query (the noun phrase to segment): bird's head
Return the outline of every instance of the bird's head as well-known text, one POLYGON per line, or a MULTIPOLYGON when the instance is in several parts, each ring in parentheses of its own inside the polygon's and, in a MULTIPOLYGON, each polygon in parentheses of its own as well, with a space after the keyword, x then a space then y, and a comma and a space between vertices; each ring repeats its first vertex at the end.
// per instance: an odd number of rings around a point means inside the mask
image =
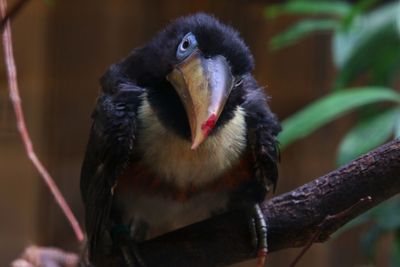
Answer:
POLYGON ((136 50, 124 61, 126 73, 140 85, 148 89, 148 95, 149 101, 163 123, 180 134, 191 139, 192 144, 191 148, 195 149, 205 141, 209 135, 214 133, 216 129, 232 117, 232 113, 240 101, 240 92, 233 92, 239 90, 242 78, 253 69, 253 59, 249 50, 235 30, 221 23, 215 17, 202 13, 177 19, 168 26, 146 45, 136 50))

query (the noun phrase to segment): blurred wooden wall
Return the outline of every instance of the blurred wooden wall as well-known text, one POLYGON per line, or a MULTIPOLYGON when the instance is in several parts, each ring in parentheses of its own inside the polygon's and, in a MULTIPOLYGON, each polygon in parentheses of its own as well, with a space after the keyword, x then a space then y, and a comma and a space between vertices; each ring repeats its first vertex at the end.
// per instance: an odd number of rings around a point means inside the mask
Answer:
MULTIPOLYGON (((277 21, 267 21, 262 14, 265 6, 261 1, 197 0, 193 1, 173 0, 90 0, 83 1, 71 0, 47 4, 43 1, 31 1, 13 22, 15 52, 17 57, 18 71, 25 111, 36 149, 54 177, 82 223, 83 213, 79 192, 79 172, 90 125, 90 116, 99 88, 98 79, 110 64, 125 56, 131 49, 144 43, 173 18, 199 11, 209 12, 238 29, 253 52, 256 60, 256 78, 272 97, 271 104, 273 110, 282 119, 328 91, 333 72, 331 68, 329 44, 329 36, 317 36, 309 38, 296 46, 273 53, 268 48, 268 40, 291 23, 294 18, 282 18, 277 21)), ((6 266, 27 244, 53 245, 68 249, 76 249, 77 245, 72 232, 58 208, 27 159, 14 125, 14 119, 7 99, 4 66, 0 68, 0 162, 1 173, 0 186, 0 241, 0 266, 6 266)), ((327 172, 334 168, 335 148, 343 132, 351 122, 346 119, 330 125, 286 150, 282 155, 281 174, 277 193, 285 192, 327 172)), ((365 260, 360 254, 358 243, 359 231, 353 231, 327 244, 315 245, 298 266, 364 266, 365 260)), ((287 266, 299 251, 295 249, 272 254, 268 259, 268 266, 287 266)), ((379 254, 381 259, 376 266, 387 266, 387 252, 383 248, 379 254)))

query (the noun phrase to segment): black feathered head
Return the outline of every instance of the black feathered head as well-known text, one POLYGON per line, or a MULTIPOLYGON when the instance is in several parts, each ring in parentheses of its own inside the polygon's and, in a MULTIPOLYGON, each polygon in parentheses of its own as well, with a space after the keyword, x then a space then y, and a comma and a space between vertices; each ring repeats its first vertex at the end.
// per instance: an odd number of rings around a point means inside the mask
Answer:
POLYGON ((142 87, 148 89, 148 97, 150 102, 163 122, 169 121, 167 126, 179 131, 189 128, 190 135, 192 140, 192 149, 196 149, 214 129, 229 97, 231 92, 242 76, 252 71, 253 67, 253 57, 236 30, 221 23, 214 17, 203 13, 199 13, 194 15, 180 18, 174 21, 158 34, 146 45, 133 51, 131 55, 118 64, 124 75, 142 87))

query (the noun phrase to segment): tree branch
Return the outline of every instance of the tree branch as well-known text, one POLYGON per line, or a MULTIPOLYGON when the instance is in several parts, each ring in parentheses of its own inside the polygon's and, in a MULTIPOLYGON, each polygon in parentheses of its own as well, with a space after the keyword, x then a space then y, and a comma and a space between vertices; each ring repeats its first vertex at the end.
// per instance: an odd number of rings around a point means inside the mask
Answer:
MULTIPOLYGON (((262 205, 263 214, 268 223, 268 239, 270 252, 287 248, 304 246, 313 239, 318 242, 324 242, 333 233, 351 219, 400 192, 400 138, 369 153, 334 171, 292 191, 273 198, 262 205), (370 200, 360 202, 361 199, 370 200)), ((144 261, 150 266, 189 266, 219 266, 231 264, 255 257, 255 251, 251 244, 251 237, 246 216, 240 211, 234 211, 186 227, 145 242, 138 245, 144 261)))
MULTIPOLYGON (((287 193, 278 196, 262 204, 263 214, 268 223, 268 232, 269 252, 295 247, 309 246, 311 242, 325 242, 329 236, 346 223, 358 215, 400 192, 400 138, 380 147, 373 151, 330 173, 287 193)), ((141 255, 146 264, 153 267, 166 266, 184 267, 189 265, 194 267, 213 266, 222 266, 231 264, 255 257, 255 249, 252 245, 248 222, 243 211, 232 211, 186 227, 142 243, 138 246, 141 255)), ((45 262, 51 262, 55 266, 65 267, 65 261, 60 259, 68 258, 70 254, 65 252, 60 256, 60 252, 53 253, 47 248, 38 248, 34 255, 41 255, 39 264, 34 266, 47 266, 45 262)), ((26 252, 16 263, 27 261, 32 264, 29 256, 26 252)), ((24 266, 15 264, 15 267, 24 266)))

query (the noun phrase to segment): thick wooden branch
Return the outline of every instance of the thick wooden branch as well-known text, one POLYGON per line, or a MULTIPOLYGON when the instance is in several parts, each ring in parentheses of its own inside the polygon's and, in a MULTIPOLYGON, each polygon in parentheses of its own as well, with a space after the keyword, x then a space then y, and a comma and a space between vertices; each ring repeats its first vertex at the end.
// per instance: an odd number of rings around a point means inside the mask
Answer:
MULTIPOLYGON (((381 202, 395 195, 400 193, 400 139, 397 139, 328 174, 285 194, 280 195, 262 204, 263 214, 269 225, 268 233, 269 251, 271 252, 287 248, 304 246, 318 234, 316 241, 323 242, 335 231, 350 220, 381 202), (368 199, 372 200, 360 202, 361 199, 368 199)), ((203 221, 139 244, 141 254, 148 266, 183 266, 222 266, 238 262, 255 257, 254 248, 251 244, 251 237, 247 220, 243 213, 239 211, 235 211, 203 221)))
MULTIPOLYGON (((288 248, 308 245, 310 241, 323 242, 333 233, 351 219, 400 192, 400 139, 397 139, 324 176, 317 179, 294 190, 276 197, 262 204, 263 215, 268 222, 268 239, 270 252, 288 248)), ((186 227, 145 242, 138 245, 142 257, 146 264, 153 267, 164 266, 185 267, 222 266, 235 263, 255 257, 255 252, 251 242, 251 236, 246 216, 240 211, 233 211, 186 227)), ((69 253, 56 251, 46 248, 40 248, 33 250, 26 250, 35 253, 25 253, 12 265, 16 267, 25 266, 25 262, 33 263, 33 266, 67 266, 64 261, 71 258, 69 253), (32 258, 40 259, 39 263, 35 262, 32 258)))

